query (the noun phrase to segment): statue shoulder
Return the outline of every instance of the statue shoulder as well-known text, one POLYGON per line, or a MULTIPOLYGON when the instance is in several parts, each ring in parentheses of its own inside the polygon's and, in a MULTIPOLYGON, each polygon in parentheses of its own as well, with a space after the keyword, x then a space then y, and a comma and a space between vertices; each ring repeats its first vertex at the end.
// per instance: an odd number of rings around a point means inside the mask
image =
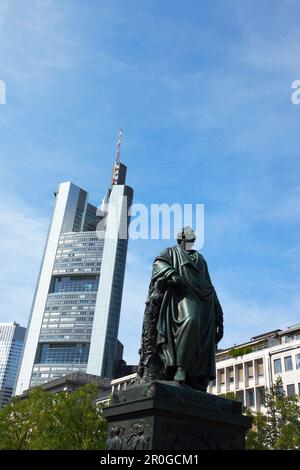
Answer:
POLYGON ((159 260, 164 260, 170 262, 170 261, 172 258, 172 253, 176 247, 168 247, 164 249, 156 256, 154 261, 159 260))
POLYGON ((202 254, 200 254, 197 250, 198 256, 198 262, 199 262, 205 266, 207 267, 207 263, 206 260, 202 254))
POLYGON ((164 249, 160 252, 159 256, 170 256, 172 253, 177 247, 173 246, 174 247, 168 247, 164 249))

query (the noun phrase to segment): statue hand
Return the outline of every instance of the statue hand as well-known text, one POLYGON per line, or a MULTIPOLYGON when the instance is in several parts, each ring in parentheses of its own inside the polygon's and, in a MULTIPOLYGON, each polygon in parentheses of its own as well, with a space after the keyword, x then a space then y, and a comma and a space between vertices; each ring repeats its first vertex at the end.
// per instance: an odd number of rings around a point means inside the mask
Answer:
POLYGON ((172 278, 172 282, 174 286, 178 287, 182 287, 184 283, 183 282, 182 278, 178 275, 173 275, 172 278))
POLYGON ((217 324, 216 339, 216 343, 219 343, 223 337, 224 333, 224 331, 223 324, 219 324, 218 326, 217 324))
POLYGON ((172 285, 182 297, 183 294, 184 296, 185 286, 183 279, 178 275, 173 275, 172 278, 172 282, 171 280, 172 285))

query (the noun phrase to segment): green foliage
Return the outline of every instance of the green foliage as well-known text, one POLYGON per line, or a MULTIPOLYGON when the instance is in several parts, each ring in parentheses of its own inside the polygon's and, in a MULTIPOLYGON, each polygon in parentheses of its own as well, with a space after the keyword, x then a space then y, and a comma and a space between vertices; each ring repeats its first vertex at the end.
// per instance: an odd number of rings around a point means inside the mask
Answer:
POLYGON ((247 433, 246 445, 248 449, 275 450, 285 450, 300 449, 300 396, 287 397, 282 390, 282 381, 279 377, 271 389, 266 391, 265 400, 266 414, 258 413, 251 413, 249 410, 247 414, 253 417, 253 429, 247 433))
POLYGON ((106 445, 107 422, 102 415, 102 406, 96 406, 94 401, 97 395, 97 388, 93 385, 86 385, 71 393, 65 392, 53 394, 38 388, 31 391, 27 399, 15 398, 12 403, 0 410, 0 449, 54 450, 73 449, 104 449, 106 445))
POLYGON ((254 414, 251 411, 247 410, 247 415, 253 417, 253 425, 252 430, 248 431, 246 438, 246 449, 264 450, 269 449, 266 443, 266 439, 268 434, 268 430, 266 416, 259 412, 254 414))
POLYGON ((247 346, 243 347, 230 349, 228 353, 230 357, 235 358, 248 354, 252 352, 252 348, 250 346, 247 346))

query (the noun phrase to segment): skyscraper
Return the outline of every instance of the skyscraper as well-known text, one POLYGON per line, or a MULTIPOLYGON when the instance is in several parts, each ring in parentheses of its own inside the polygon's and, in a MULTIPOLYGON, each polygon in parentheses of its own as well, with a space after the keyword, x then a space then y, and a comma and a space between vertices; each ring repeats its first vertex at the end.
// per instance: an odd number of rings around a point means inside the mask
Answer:
POLYGON ((77 371, 108 377, 112 377, 119 322, 128 241, 127 234, 129 221, 128 210, 132 204, 133 190, 125 185, 126 167, 120 161, 120 134, 117 149, 117 153, 110 185, 100 211, 88 202, 88 193, 70 182, 61 183, 55 195, 56 201, 33 303, 17 385, 15 393, 20 394, 26 389, 72 372, 77 371))
POLYGON ((0 408, 9 403, 14 389, 17 377, 23 345, 26 329, 26 328, 18 326, 20 324, 13 322, 15 323, 0 323, 0 408))

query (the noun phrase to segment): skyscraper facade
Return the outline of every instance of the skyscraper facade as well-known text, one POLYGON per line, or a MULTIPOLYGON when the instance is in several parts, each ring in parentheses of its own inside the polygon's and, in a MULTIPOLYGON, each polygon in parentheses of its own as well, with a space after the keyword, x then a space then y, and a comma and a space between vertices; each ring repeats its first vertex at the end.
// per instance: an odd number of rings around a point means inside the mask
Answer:
POLYGON ((10 402, 15 385, 21 357, 26 328, 18 326, 20 324, 13 322, 15 323, 0 323, 0 408, 9 403, 10 402))
POLYGON ((112 181, 100 210, 88 202, 88 193, 70 182, 61 183, 56 194, 56 201, 33 303, 19 375, 15 393, 20 394, 28 388, 76 371, 112 378, 119 323, 128 240, 127 234, 129 221, 128 211, 132 203, 133 190, 125 184, 126 166, 120 163, 120 142, 118 142, 116 161, 113 170, 112 181))

